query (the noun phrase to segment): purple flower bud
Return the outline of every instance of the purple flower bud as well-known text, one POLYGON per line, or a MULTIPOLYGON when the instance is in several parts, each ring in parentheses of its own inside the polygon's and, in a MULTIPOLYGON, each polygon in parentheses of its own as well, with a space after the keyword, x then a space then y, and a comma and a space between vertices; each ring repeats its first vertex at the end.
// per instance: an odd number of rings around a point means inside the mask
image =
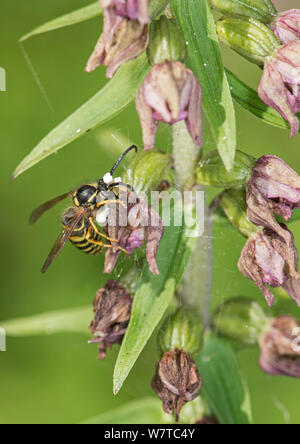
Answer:
POLYGON ((296 115, 300 108, 300 40, 294 40, 275 51, 274 55, 268 58, 265 64, 262 77, 258 89, 258 94, 262 101, 279 112, 284 119, 290 124, 291 130, 291 137, 295 136, 299 129, 299 121, 296 115))
MULTIPOLYGON (((139 201, 134 204, 129 204, 126 213, 127 226, 112 226, 108 225, 107 230, 110 237, 116 239, 119 241, 117 245, 125 250, 130 256, 134 250, 141 247, 145 240, 146 248, 146 256, 150 270, 154 274, 159 275, 158 265, 157 267, 156 257, 159 245, 164 233, 164 228, 160 216, 144 201, 140 199, 139 201)), ((104 273, 111 273, 115 266, 121 251, 117 248, 107 249, 105 260, 105 264, 104 273)), ((116 218, 120 220, 120 216, 116 218)))
POLYGON ((103 360, 106 356, 106 350, 115 343, 121 344, 127 328, 130 319, 132 300, 127 291, 122 285, 115 281, 108 281, 104 288, 102 288, 97 292, 94 304, 94 310, 95 316, 90 326, 91 332, 95 338, 89 342, 99 344, 99 359, 103 360))
POLYGON ((154 146, 155 135, 159 121, 166 123, 171 125, 179 121, 184 120, 191 136, 195 144, 202 146, 202 92, 201 87, 195 75, 180 62, 165 62, 160 64, 154 65, 151 71, 145 80, 137 95, 136 102, 137 109, 141 122, 143 133, 144 150, 151 150, 154 146))
MULTIPOLYGON (((300 207, 300 178, 298 174, 281 159, 275 156, 265 155, 257 161, 252 171, 252 175, 248 185, 247 199, 249 203, 250 210, 248 215, 252 221, 252 212, 261 213, 261 211, 269 211, 274 214, 281 216, 284 220, 289 221, 292 215, 292 211, 300 207), (252 208, 253 202, 253 196, 257 198, 257 203, 260 199, 263 203, 258 205, 256 209, 252 208)), ((260 223, 260 225, 265 225, 265 223, 260 223)))
POLYGON ((300 39, 300 9, 291 9, 279 14, 274 22, 271 27, 274 33, 282 42, 284 44, 291 42, 296 39, 300 39))
POLYGON ((286 226, 282 225, 281 228, 285 233, 285 238, 266 228, 261 231, 261 233, 253 235, 247 242, 242 252, 238 265, 239 269, 244 276, 253 280, 265 297, 269 306, 272 306, 274 302, 274 297, 271 291, 267 286, 268 285, 274 288, 279 287, 283 287, 291 296, 300 307, 300 287, 299 282, 294 282, 299 279, 298 267, 297 263, 298 257, 292 233, 288 230, 286 226))
POLYGON ((93 53, 90 58, 86 67, 87 72, 93 71, 102 64, 108 67, 107 72, 107 77, 112 78, 115 72, 119 69, 121 65, 131 60, 136 58, 146 50, 148 42, 148 27, 135 20, 130 20, 119 15, 111 8, 106 8, 103 10, 104 22, 103 32, 97 44, 93 53))
POLYGON ((296 378, 300 378, 300 350, 299 343, 297 343, 297 337, 299 337, 299 330, 300 324, 295 318, 288 316, 282 316, 275 319, 269 327, 267 331, 262 338, 260 345, 261 349, 260 364, 263 371, 272 375, 282 375, 296 378))
POLYGON ((138 21, 142 24, 146 24, 150 22, 150 19, 148 13, 149 0, 100 0, 100 2, 102 9, 109 8, 114 8, 115 13, 123 17, 129 18, 129 19, 138 21))

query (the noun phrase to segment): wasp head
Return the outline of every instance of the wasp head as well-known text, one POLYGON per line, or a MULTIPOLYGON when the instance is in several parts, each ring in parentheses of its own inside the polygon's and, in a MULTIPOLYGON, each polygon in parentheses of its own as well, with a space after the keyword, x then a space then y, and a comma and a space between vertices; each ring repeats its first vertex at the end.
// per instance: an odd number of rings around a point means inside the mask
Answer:
POLYGON ((97 201, 98 190, 96 186, 92 185, 85 185, 80 188, 74 193, 73 200, 74 204, 78 207, 83 206, 92 207, 96 205, 97 201))

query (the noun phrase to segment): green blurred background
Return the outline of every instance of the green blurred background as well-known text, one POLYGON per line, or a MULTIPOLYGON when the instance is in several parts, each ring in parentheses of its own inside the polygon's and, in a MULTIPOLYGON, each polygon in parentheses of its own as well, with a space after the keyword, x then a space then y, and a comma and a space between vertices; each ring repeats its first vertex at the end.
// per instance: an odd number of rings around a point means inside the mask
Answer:
MULTIPOLYGON (((104 154, 94 134, 88 135, 39 164, 11 184, 10 177, 15 167, 46 133, 102 87, 106 81, 102 67, 90 76, 84 72, 85 63, 92 50, 100 31, 99 19, 33 38, 24 44, 46 96, 42 94, 38 83, 28 66, 18 43, 19 38, 36 26, 57 16, 86 5, 86 0, 26 0, 2 0, 0 22, 0 65, 7 71, 7 93, 0 93, 1 165, 0 185, 1 201, 1 289, 0 322, 12 318, 28 316, 48 311, 91 304, 96 291, 104 283, 101 273, 102 259, 78 254, 72 246, 67 246, 51 270, 43 277, 39 271, 42 263, 59 231, 59 220, 64 204, 51 212, 33 228, 28 226, 28 215, 33 208, 45 200, 88 180, 100 177, 114 159, 104 154)), ((118 347, 111 351, 104 362, 98 362, 96 346, 86 344, 90 335, 69 334, 29 338, 8 339, 7 353, 0 353, 0 423, 75 423, 123 404, 128 401, 152 394, 150 384, 156 358, 154 340, 148 345, 118 396, 112 395, 112 375, 118 347)), ((238 354, 242 369, 251 391, 255 423, 300 423, 299 405, 300 385, 297 380, 266 376, 257 365, 259 353, 257 349, 249 349, 238 354)), ((263 300, 256 287, 239 274, 236 265, 244 240, 232 230, 215 229, 215 271, 213 301, 214 305, 227 298, 241 294, 263 300)), ((299 136, 291 141, 287 132, 266 125, 237 107, 238 135, 239 148, 257 156, 267 153, 280 155, 300 172, 299 136)), ((135 110, 133 105, 107 125, 107 129, 114 128, 114 133, 122 132, 135 142, 141 144, 141 133, 135 110)), ((253 87, 257 85, 259 70, 224 48, 224 63, 253 87)), ((168 132, 163 128, 158 135, 158 145, 169 144, 168 132)), ((288 301, 281 302, 287 313, 299 314, 299 310, 288 301)), ((300 249, 300 223, 294 226, 297 245, 300 249)), ((205 132, 206 148, 213 148, 212 138, 205 132)))

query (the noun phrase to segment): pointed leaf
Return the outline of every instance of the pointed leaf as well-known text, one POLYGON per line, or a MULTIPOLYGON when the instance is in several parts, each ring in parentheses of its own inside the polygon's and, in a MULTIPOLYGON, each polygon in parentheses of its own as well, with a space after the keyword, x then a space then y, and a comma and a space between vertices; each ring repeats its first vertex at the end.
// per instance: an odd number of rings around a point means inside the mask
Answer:
POLYGON ((207 0, 190 0, 186 1, 178 0, 172 0, 172 4, 175 15, 188 44, 188 57, 187 64, 198 78, 203 90, 203 106, 210 124, 216 144, 227 170, 232 168, 234 160, 236 145, 236 131, 235 112, 226 76, 222 62, 220 50, 215 28, 215 24, 211 9, 207 0))
POLYGON ((101 14, 101 9, 98 1, 89 5, 78 10, 74 11, 52 20, 36 28, 27 34, 20 38, 21 43, 33 36, 56 30, 61 28, 74 25, 79 23, 93 18, 101 14))
MULTIPOLYGON (((120 157, 129 146, 133 145, 137 145, 136 141, 131 139, 128 137, 118 129, 106 126, 97 130, 93 134, 93 138, 99 146, 103 152, 113 160, 120 157)), ((128 158, 125 157, 122 163, 124 170, 128 162, 128 158)))
MULTIPOLYGON (((99 1, 97 1, 87 6, 71 12, 59 17, 52 20, 44 24, 39 26, 27 34, 20 38, 21 42, 25 41, 33 36, 52 31, 65 27, 74 25, 94 18, 102 13, 99 1)), ((154 18, 155 17, 164 10, 169 1, 170 0, 152 0, 152 1, 149 7, 149 15, 154 18)))
POLYGON ((42 335, 47 335, 64 332, 81 333, 88 333, 88 327, 93 315, 91 306, 86 306, 82 307, 56 311, 42 314, 30 317, 16 319, 0 322, 0 326, 5 330, 7 336, 20 337, 42 335))
MULTIPOLYGON (((28 169, 73 141, 77 139, 87 132, 103 124, 117 115, 128 106, 135 96, 150 67, 144 54, 136 60, 129 62, 122 66, 113 79, 100 91, 91 99, 48 134, 20 164, 15 171, 12 177, 14 179, 28 169)), ((152 0, 149 6, 149 14, 151 18, 154 18, 162 12, 169 2, 169 0, 152 0)))
POLYGON ((117 115, 128 106, 130 102, 134 99, 138 89, 147 73, 149 66, 145 54, 139 58, 124 65, 110 82, 92 98, 46 136, 21 163, 13 174, 13 178, 15 178, 25 171, 71 142, 85 134, 87 132, 103 124, 117 115))
MULTIPOLYGON (((165 233, 160 246, 157 260, 160 272, 160 276, 154 276, 147 267, 143 270, 134 300, 130 323, 119 353, 114 372, 114 393, 117 393, 121 388, 124 382, 159 322, 160 322, 172 299, 176 289, 181 280, 186 265, 194 248, 196 239, 191 237, 187 237, 187 228, 183 227, 174 227, 171 221, 171 226, 165 228, 165 233)), ((178 214, 180 210, 175 208, 175 212, 171 210, 174 218, 174 213, 178 214)))
MULTIPOLYGON (((249 87, 228 70, 226 70, 228 81, 231 88, 231 92, 232 96, 237 103, 252 114, 267 123, 273 126, 286 129, 290 128, 288 123, 281 117, 279 113, 272 108, 263 103, 259 97, 256 91, 249 87)), ((298 115, 299 119, 300 117, 299 113, 298 115)))
POLYGON ((248 390, 241 375, 237 358, 231 346, 229 343, 210 332, 206 332, 203 350, 200 356, 195 360, 204 382, 202 392, 205 398, 208 402, 214 413, 222 424, 250 424, 252 420, 250 398, 248 390))
POLYGON ((164 414, 159 399, 154 398, 147 398, 135 400, 120 407, 104 413, 96 417, 87 420, 81 423, 85 425, 92 424, 168 424, 173 422, 171 416, 164 414))

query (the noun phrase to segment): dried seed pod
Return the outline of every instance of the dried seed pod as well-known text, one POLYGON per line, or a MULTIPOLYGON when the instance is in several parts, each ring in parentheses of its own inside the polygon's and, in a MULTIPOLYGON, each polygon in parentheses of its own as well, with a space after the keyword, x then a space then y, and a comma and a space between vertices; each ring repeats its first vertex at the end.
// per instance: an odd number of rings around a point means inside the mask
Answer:
POLYGON ((122 344, 121 343, 125 334, 130 319, 132 300, 127 291, 121 284, 115 281, 108 281, 106 285, 97 292, 94 302, 94 311, 95 315, 90 327, 91 332, 94 336, 95 339, 91 340, 90 343, 99 343, 99 359, 101 360, 106 357, 106 350, 116 343, 122 344))

